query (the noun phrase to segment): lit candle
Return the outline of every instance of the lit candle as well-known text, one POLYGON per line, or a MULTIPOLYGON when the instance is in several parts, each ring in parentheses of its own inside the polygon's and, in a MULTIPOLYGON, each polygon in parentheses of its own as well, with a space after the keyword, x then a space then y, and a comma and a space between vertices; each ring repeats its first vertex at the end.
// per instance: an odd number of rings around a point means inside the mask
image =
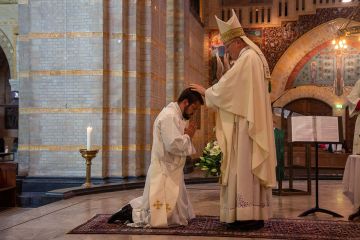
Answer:
POLYGON ((87 126, 87 150, 91 150, 91 135, 93 128, 89 126, 88 128, 87 126))

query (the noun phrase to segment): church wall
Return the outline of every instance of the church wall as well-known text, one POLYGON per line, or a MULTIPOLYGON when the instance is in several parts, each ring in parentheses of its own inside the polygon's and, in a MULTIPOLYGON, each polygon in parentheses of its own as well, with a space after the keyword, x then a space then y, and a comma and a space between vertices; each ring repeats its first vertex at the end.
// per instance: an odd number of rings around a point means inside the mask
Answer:
POLYGON ((203 1, 204 19, 203 18, 204 24, 206 29, 217 29, 217 25, 216 20, 214 16, 217 15, 215 16, 221 17, 222 13, 221 4, 222 4, 222 0, 206 0, 208 1, 203 1))
POLYGON ((89 124, 94 128, 92 137, 94 148, 102 148, 93 162, 92 177, 121 177, 145 175, 150 159, 153 120, 166 104, 166 32, 164 31, 166 22, 166 0, 142 1, 101 0, 91 1, 45 1, 31 0, 19 5, 20 19, 20 35, 18 41, 20 58, 18 63, 21 93, 20 110, 20 174, 31 176, 53 176, 72 177, 85 175, 85 164, 78 151, 86 145, 86 128, 89 124))
MULTIPOLYGON (((136 176, 145 175, 150 162, 152 138, 152 125, 157 115, 166 104, 176 100, 181 91, 193 81, 207 86, 209 79, 209 52, 208 31, 214 29, 214 14, 222 15, 221 0, 204 1, 204 26, 190 13, 189 0, 146 0, 142 1, 102 0, 23 0, 18 3, 19 21, 19 35, 17 39, 18 67, 17 77, 20 82, 19 159, 21 175, 40 176, 85 177, 85 164, 78 151, 86 145, 86 126, 91 125, 94 129, 92 137, 95 148, 102 148, 93 162, 92 176, 102 178, 136 176)), ((256 35, 251 37, 261 43, 262 47, 272 69, 276 71, 280 59, 287 54, 287 49, 304 34, 319 25, 334 18, 346 16, 353 8, 322 10, 316 6, 312 9, 305 9, 304 14, 295 14, 291 8, 288 13, 293 19, 274 20, 276 24, 252 27, 248 24, 247 33, 256 35)), ((199 115, 195 117, 198 122, 198 130, 193 140, 198 152, 194 157, 200 156, 203 146, 213 138, 214 114, 204 106, 199 115)), ((299 87, 294 94, 290 93, 276 103, 280 105, 299 97, 315 97, 328 103, 334 100, 329 92, 299 87)), ((273 79, 273 95, 281 94, 279 79, 273 79)), ((298 44, 309 45, 307 40, 298 44)), ((244 13, 243 18, 249 17, 244 13)), ((289 57, 294 56, 290 51, 289 57)))
POLYGON ((179 95, 185 86, 184 83, 184 62, 186 38, 185 34, 189 31, 185 27, 185 15, 188 10, 188 0, 169 0, 166 7, 167 11, 166 12, 166 103, 169 103, 173 101, 176 101, 179 95))
POLYGON ((15 53, 16 49, 16 35, 18 31, 18 8, 16 3, 10 1, 5 4, 0 4, 0 46, 3 50, 7 58, 11 72, 11 77, 16 79, 16 57, 15 53))
POLYGON ((9 82, 10 75, 10 71, 6 56, 5 55, 2 49, 0 49, 0 104, 0 138, 2 138, 5 142, 3 147, 7 146, 10 150, 12 146, 12 142, 15 137, 17 137, 17 129, 11 130, 13 129, 7 129, 6 126, 6 108, 2 106, 6 105, 4 104, 9 104, 11 103, 10 98, 10 92, 11 94, 9 82))
MULTIPOLYGON (((79 153, 79 149, 85 147, 86 141, 86 127, 90 125, 94 128, 92 137, 94 145, 102 146, 102 91, 103 58, 102 54, 103 42, 102 1, 92 1, 84 7, 84 1, 40 1, 34 0, 19 4, 20 32, 18 44, 19 50, 20 107, 19 152, 20 174, 32 176, 83 176, 85 167, 84 162, 79 153)), ((100 150, 92 168, 92 176, 102 176, 102 154, 100 150)))
MULTIPOLYGON (((357 54, 359 48, 357 38, 351 37, 347 38, 348 49, 342 52, 334 51, 334 47, 331 42, 336 33, 336 28, 330 26, 340 27, 347 20, 340 18, 328 22, 316 27, 306 33, 299 38, 288 48, 277 63, 272 74, 273 86, 273 96, 280 96, 281 92, 287 91, 273 106, 283 106, 295 99, 307 97, 319 99, 327 103, 333 107, 333 114, 339 116, 344 115, 344 109, 337 109, 334 105, 339 104, 345 105, 347 96, 351 90, 354 83, 359 78, 359 74, 356 68, 357 54), (315 61, 317 56, 321 56, 321 70, 314 69, 316 74, 312 74, 306 66, 315 61), (335 81, 339 81, 339 75, 343 80, 344 87, 339 89, 334 87, 335 81), (344 63, 336 67, 335 63, 343 58, 344 63), (314 79, 312 84, 308 84, 309 79, 314 79), (309 75, 303 75, 304 72, 309 75), (333 58, 333 61, 328 60, 333 58), (331 76, 326 78, 327 75, 331 76)), ((352 24, 358 24, 354 20, 352 24)))
POLYGON ((30 126, 29 124, 30 116, 22 113, 20 108, 22 105, 26 106, 26 103, 31 100, 30 82, 29 80, 30 60, 29 41, 27 37, 29 30, 30 26, 29 21, 29 14, 30 10, 27 3, 18 5, 19 13, 19 35, 17 41, 17 56, 18 54, 17 63, 19 86, 20 93, 19 106, 19 148, 18 148, 19 175, 27 175, 28 173, 30 161, 30 152, 28 147, 22 150, 22 145, 28 146, 30 142, 29 136, 30 126))
POLYGON ((104 93, 103 97, 104 105, 107 106, 107 112, 104 111, 103 126, 103 145, 108 146, 106 149, 102 148, 104 162, 103 163, 103 176, 122 176, 122 159, 120 147, 122 144, 122 110, 121 112, 123 101, 123 78, 122 74, 123 64, 124 43, 123 34, 123 8, 122 1, 110 0, 104 7, 104 32, 108 32, 108 37, 104 42, 104 56, 105 68, 108 72, 108 74, 104 74, 103 85, 103 89, 104 93), (117 111, 111 111, 111 109, 120 109, 117 111))
MULTIPOLYGON (((207 84, 209 79, 207 32, 213 24, 213 13, 222 16, 221 1, 204 1, 206 28, 190 12, 188 0, 123 1, 119 0, 70 1, 31 0, 19 2, 20 34, 18 38, 18 76, 20 83, 20 172, 32 176, 84 176, 84 162, 77 150, 86 144, 86 127, 91 124, 94 128, 93 135, 94 144, 101 149, 93 164, 93 177, 120 177, 145 175, 150 161, 152 126, 155 118, 162 108, 171 101, 175 101, 181 91, 192 82, 207 84)), ((291 22, 275 24, 257 28, 248 28, 247 33, 254 33, 261 44, 273 70, 287 49, 300 37, 318 25, 334 17, 348 15, 349 10, 319 10, 313 15, 296 16, 291 22)), ((214 114, 203 106, 201 112, 196 118, 199 123, 197 132, 193 140, 199 155, 205 143, 213 137, 214 114)), ((322 91, 317 98, 328 99, 326 91, 322 91)), ((277 79, 274 79, 274 89, 278 92, 276 85, 277 79)), ((293 8, 288 15, 294 15, 293 8)), ((299 92, 296 96, 305 96, 299 92)))
MULTIPOLYGON (((166 103, 177 100, 177 98, 183 89, 187 88, 192 81, 206 86, 208 77, 207 62, 207 51, 205 46, 207 42, 204 27, 193 14, 190 10, 189 0, 171 0, 167 1, 166 24, 166 103)), ((208 133, 208 110, 203 106, 200 113, 193 117, 198 127, 197 131, 192 140, 198 153, 191 157, 197 157, 202 154, 202 149, 204 145, 209 140, 208 133)))
MULTIPOLYGON (((185 31, 184 62, 185 73, 184 71, 185 84, 184 88, 188 86, 191 83, 197 83, 206 86, 208 81, 208 68, 205 59, 207 59, 207 48, 205 48, 206 38, 205 31, 204 27, 193 14, 189 11, 185 11, 185 29, 188 31, 185 31)), ((200 112, 194 116, 195 120, 197 123, 198 128, 196 133, 193 138, 193 142, 198 154, 192 157, 195 157, 201 156, 203 148, 209 140, 208 131, 211 126, 211 117, 209 120, 208 113, 208 109, 204 105, 200 112)), ((185 9, 189 9, 189 5, 185 5, 185 9)))
MULTIPOLYGON (((116 169, 110 168, 111 175, 124 176, 138 176, 145 175, 148 166, 150 162, 150 158, 152 134, 152 126, 154 119, 164 105, 165 95, 165 66, 160 58, 165 59, 165 39, 165 34, 161 35, 159 31, 163 30, 165 22, 164 19, 166 8, 166 1, 142 1, 134 2, 130 1, 128 2, 123 2, 122 32, 124 37, 122 41, 122 85, 122 101, 121 128, 122 148, 117 150, 121 153, 121 169, 116 169)), ((115 163, 117 159, 114 158, 109 160, 115 163)))
MULTIPOLYGON (((206 28, 210 30, 217 29, 216 22, 211 20, 215 14, 225 20, 231 16, 231 10, 233 7, 239 17, 247 35, 261 47, 267 59, 272 72, 272 91, 271 96, 274 100, 282 94, 285 94, 280 100, 275 103, 276 106, 283 106, 284 104, 300 97, 313 97, 326 102, 330 105, 334 107, 334 115, 341 115, 344 111, 335 108, 335 104, 344 104, 346 102, 345 97, 350 91, 357 75, 357 71, 345 70, 353 66, 352 62, 356 61, 356 57, 344 56, 345 64, 343 73, 345 85, 343 89, 333 89, 333 79, 329 80, 324 86, 303 86, 291 89, 288 93, 284 92, 291 88, 290 83, 294 78, 298 79, 297 85, 304 85, 305 81, 301 82, 300 69, 298 69, 301 61, 305 60, 305 56, 325 44, 329 44, 336 35, 336 30, 348 20, 342 19, 347 17, 353 12, 358 2, 342 3, 337 1, 328 3, 322 2, 304 1, 305 5, 300 1, 300 5, 296 9, 295 1, 288 1, 288 7, 287 16, 285 16, 285 8, 284 1, 277 0, 272 2, 272 5, 249 3, 243 5, 236 1, 224 1, 220 3, 216 0, 210 0, 205 8, 207 12, 205 15, 206 28), (262 22, 260 17, 258 22, 255 17, 256 8, 261 16, 262 9, 265 9, 265 22, 262 22), (267 10, 270 9, 270 22, 267 21, 267 10), (281 16, 279 16, 279 2, 282 2, 281 16), (252 10, 253 16, 252 22, 250 22, 249 14, 252 10), (289 71, 299 74, 293 76, 287 73, 289 71), (322 26, 319 31, 319 26, 322 26)), ((355 21, 359 20, 359 11, 354 16, 355 21)), ((321 71, 321 75, 330 70, 325 68, 321 71)), ((353 21, 350 25, 358 23, 353 21)), ((324 77, 321 81, 327 81, 324 77)))
MULTIPOLYGON (((15 1, 10 0, 0 2, 0 51, 4 52, 6 61, 7 63, 0 64, 0 68, 3 67, 0 71, 1 87, 0 92, 0 96, 4 96, 1 100, 1 104, 12 104, 10 95, 11 91, 9 81, 9 79, 16 79, 16 35, 18 31, 18 9, 17 5, 15 1)), ((18 135, 18 129, 10 129, 4 124, 8 123, 5 117, 6 108, 1 106, 0 111, 0 137, 5 140, 5 145, 11 150, 13 146, 13 141, 18 135)))

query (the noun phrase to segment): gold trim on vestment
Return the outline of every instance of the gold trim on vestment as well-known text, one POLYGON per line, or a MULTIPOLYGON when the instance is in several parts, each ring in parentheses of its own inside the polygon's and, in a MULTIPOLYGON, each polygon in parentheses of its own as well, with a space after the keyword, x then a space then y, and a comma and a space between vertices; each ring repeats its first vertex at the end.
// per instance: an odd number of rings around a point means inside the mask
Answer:
POLYGON ((157 201, 153 204, 153 208, 154 207, 157 209, 162 209, 160 208, 164 205, 158 200, 155 200, 157 201))
POLYGON ((171 210, 171 206, 170 208, 169 204, 166 204, 166 212, 170 212, 171 210))
POLYGON ((237 37, 245 36, 245 32, 244 32, 243 28, 239 27, 240 28, 235 28, 230 30, 226 32, 221 34, 221 40, 222 40, 224 44, 232 40, 237 37))

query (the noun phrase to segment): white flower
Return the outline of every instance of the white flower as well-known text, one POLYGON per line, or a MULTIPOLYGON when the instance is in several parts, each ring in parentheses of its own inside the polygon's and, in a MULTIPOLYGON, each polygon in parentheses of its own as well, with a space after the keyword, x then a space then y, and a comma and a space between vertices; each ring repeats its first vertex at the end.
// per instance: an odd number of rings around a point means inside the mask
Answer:
POLYGON ((210 142, 208 143, 207 143, 206 147, 203 149, 208 152, 211 150, 212 146, 211 142, 210 142))
POLYGON ((221 156, 221 151, 220 146, 219 146, 217 141, 211 141, 206 144, 206 145, 203 150, 203 156, 200 157, 200 161, 194 165, 198 167, 203 171, 206 171, 206 176, 210 175, 215 176, 219 176, 220 174, 221 156))
POLYGON ((213 147, 210 151, 210 155, 212 156, 216 156, 221 153, 221 150, 219 146, 217 146, 213 147))

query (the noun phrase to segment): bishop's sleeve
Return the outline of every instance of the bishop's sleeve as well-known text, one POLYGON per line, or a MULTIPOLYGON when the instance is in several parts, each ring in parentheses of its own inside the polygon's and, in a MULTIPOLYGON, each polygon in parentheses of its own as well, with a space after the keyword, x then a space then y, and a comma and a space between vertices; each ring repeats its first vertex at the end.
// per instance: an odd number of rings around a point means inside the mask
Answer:
POLYGON ((205 101, 207 106, 213 108, 217 109, 221 109, 243 117, 247 117, 248 109, 248 101, 251 97, 250 95, 253 87, 250 74, 252 73, 247 70, 251 68, 252 61, 252 56, 248 53, 241 58, 237 60, 233 66, 227 71, 217 83, 210 87, 205 91, 205 101))
POLYGON ((348 96, 347 98, 349 102, 355 105, 356 105, 359 100, 360 92, 360 80, 358 80, 355 84, 354 88, 352 90, 348 96))
POLYGON ((191 155, 195 153, 195 149, 193 145, 189 136, 183 133, 180 127, 179 121, 176 117, 172 115, 168 115, 163 119, 161 120, 160 127, 161 138, 162 138, 165 150, 166 151, 174 155, 181 156, 187 156, 191 155))
POLYGON ((355 84, 355 85, 350 93, 347 97, 347 99, 349 103, 349 113, 351 117, 357 114, 356 108, 357 104, 360 99, 360 80, 358 80, 355 84))

